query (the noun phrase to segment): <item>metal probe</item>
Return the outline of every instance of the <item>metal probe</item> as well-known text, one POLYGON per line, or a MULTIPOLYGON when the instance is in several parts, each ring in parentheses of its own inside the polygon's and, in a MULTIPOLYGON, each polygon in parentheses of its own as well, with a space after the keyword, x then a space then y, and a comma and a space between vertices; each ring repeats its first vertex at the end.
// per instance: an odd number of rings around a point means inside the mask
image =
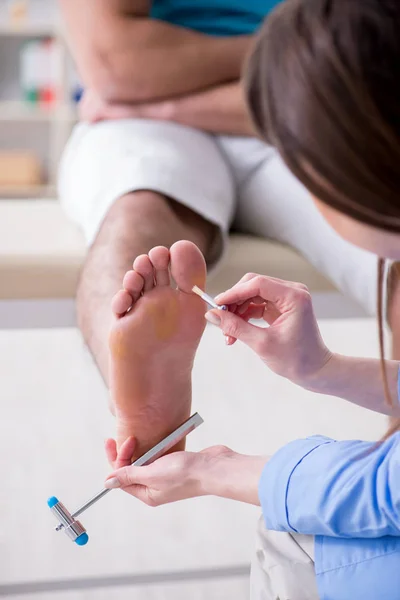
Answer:
POLYGON ((191 291, 201 297, 204 301, 212 307, 212 308, 225 311, 229 308, 225 305, 218 305, 212 297, 202 290, 197 286, 194 286, 191 291))

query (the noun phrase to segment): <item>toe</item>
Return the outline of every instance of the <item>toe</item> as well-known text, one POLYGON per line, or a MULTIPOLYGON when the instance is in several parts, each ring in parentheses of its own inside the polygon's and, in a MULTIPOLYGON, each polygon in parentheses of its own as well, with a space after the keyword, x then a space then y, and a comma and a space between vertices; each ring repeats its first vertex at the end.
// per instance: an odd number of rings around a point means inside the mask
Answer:
POLYGON ((120 290, 114 297, 112 301, 111 306, 113 313, 118 317, 122 316, 127 312, 132 305, 132 298, 130 294, 125 290, 120 290))
POLYGON ((188 241, 179 241, 172 246, 170 250, 171 273, 179 289, 188 293, 192 291, 193 286, 197 285, 204 290, 206 278, 206 264, 202 253, 196 245, 188 241))
POLYGON ((154 269, 154 277, 155 281, 158 286, 170 286, 170 276, 169 271, 170 255, 169 250, 165 247, 160 246, 152 249, 149 253, 149 257, 154 269))
POLYGON ((123 280, 123 286, 126 291, 130 294, 132 299, 132 303, 135 303, 139 298, 144 288, 144 283, 145 283, 143 278, 140 274, 132 270, 127 272, 123 280))
POLYGON ((135 260, 133 264, 133 269, 143 278, 144 282, 143 291, 146 292, 150 290, 154 287, 154 273, 153 266, 148 255, 139 255, 135 260))

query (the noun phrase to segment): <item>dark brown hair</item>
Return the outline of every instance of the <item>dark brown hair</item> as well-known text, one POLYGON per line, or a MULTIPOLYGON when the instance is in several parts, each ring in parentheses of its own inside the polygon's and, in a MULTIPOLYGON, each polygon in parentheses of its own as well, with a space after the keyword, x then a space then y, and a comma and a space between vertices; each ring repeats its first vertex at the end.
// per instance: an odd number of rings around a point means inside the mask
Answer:
MULTIPOLYGON (((314 196, 326 204, 356 220, 386 231, 400 233, 400 0, 286 0, 268 17, 256 42, 244 76, 247 99, 254 124, 263 139, 276 147, 289 168, 314 196)), ((386 399, 393 406, 387 382, 384 355, 382 289, 384 278, 384 261, 380 259, 378 271, 378 312, 383 381, 386 399)), ((400 420, 391 427, 389 434, 400 429, 400 420)))

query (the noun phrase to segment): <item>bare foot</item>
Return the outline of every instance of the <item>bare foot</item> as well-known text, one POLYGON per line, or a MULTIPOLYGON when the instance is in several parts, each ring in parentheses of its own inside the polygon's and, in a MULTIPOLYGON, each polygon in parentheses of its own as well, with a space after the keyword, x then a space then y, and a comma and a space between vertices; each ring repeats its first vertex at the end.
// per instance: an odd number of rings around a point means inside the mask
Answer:
MULTIPOLYGON (((199 249, 190 242, 182 241, 173 245, 170 251, 163 247, 153 248, 148 255, 141 255, 134 262, 133 269, 126 274, 123 283, 123 289, 113 299, 112 308, 116 318, 110 334, 110 386, 111 400, 117 421, 117 444, 119 448, 130 435, 137 439, 134 458, 139 456, 182 423, 190 416, 191 404, 191 374, 195 353, 205 326, 205 305, 201 299, 190 293, 194 284, 204 288, 206 273, 205 261, 199 249), (171 288, 170 271, 177 285, 178 289, 171 288)), ((182 441, 174 450, 185 449, 182 441)))

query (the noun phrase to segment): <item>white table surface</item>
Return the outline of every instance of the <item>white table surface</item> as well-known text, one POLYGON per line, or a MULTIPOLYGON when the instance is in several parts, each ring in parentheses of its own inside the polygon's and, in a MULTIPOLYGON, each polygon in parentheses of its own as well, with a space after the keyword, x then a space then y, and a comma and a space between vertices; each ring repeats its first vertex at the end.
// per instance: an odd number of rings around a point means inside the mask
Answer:
MULTIPOLYGON (((77 330, 73 329, 0 331, 0 372, 2 417, 0 421, 0 595, 6 595, 5 585, 94 578, 108 578, 184 572, 188 570, 239 569, 239 575, 250 561, 259 509, 215 498, 201 498, 155 509, 149 508, 119 491, 114 491, 80 517, 91 538, 87 547, 79 548, 62 534, 54 531, 55 520, 46 505, 47 496, 56 495, 72 510, 101 488, 108 470, 103 451, 103 439, 113 434, 113 419, 107 410, 107 393, 77 330)), ((388 419, 337 399, 310 394, 271 374, 247 348, 239 344, 227 349, 218 330, 208 326, 195 362, 193 410, 199 411, 206 422, 188 438, 188 448, 194 450, 215 444, 225 444, 241 452, 271 454, 283 444, 295 438, 317 433, 343 438, 377 439, 385 429, 388 419)), ((377 335, 375 321, 366 319, 321 322, 322 333, 332 350, 354 355, 377 356, 377 335)), ((58 593, 59 599, 102 598, 100 592, 58 593)), ((116 587, 102 592, 106 598, 142 598, 138 589, 126 596, 116 587)), ((243 572, 236 582, 219 583, 222 597, 227 597, 229 586, 246 586, 243 572)), ((189 589, 185 596, 195 600, 198 587, 191 582, 178 584, 189 589)), ((158 598, 155 585, 152 592, 148 586, 146 598, 158 598)), ((202 598, 220 596, 203 592, 202 598)), ((34 597, 55 597, 44 592, 34 597)), ((174 582, 168 584, 173 593, 174 582)))

